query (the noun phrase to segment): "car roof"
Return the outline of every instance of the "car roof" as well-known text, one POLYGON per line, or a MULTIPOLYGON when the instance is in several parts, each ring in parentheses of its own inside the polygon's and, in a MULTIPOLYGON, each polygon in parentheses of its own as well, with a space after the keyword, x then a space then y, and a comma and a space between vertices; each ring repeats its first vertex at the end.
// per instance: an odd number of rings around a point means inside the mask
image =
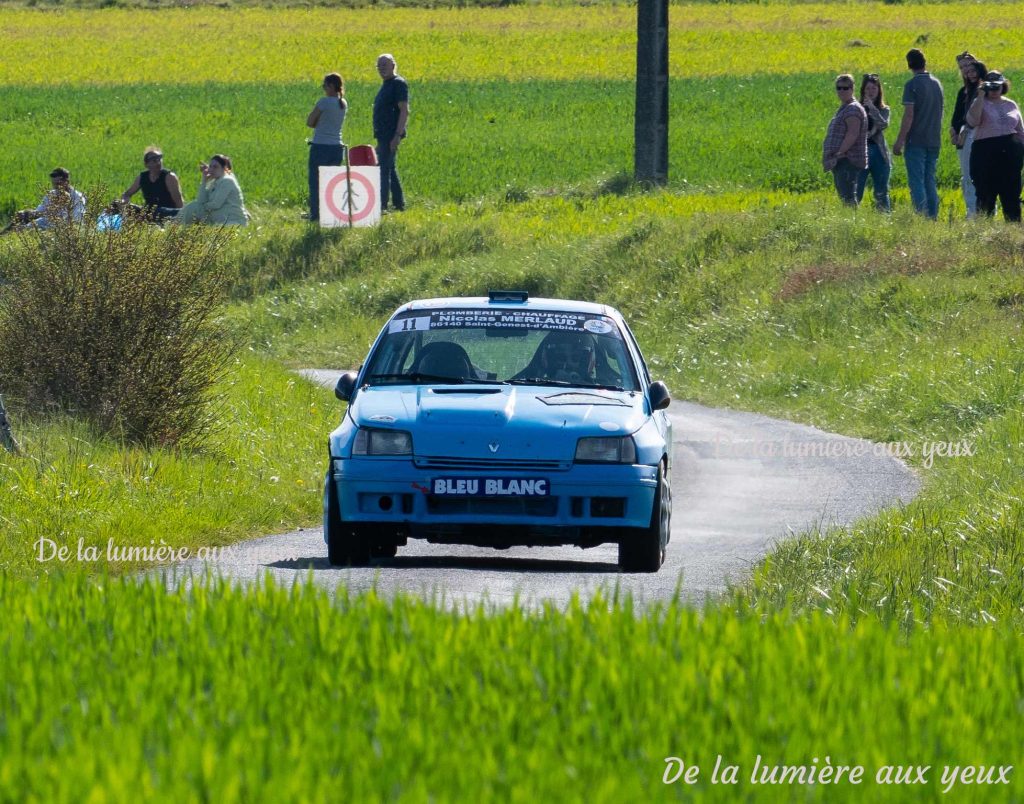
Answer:
POLYGON ((541 298, 530 298, 525 301, 492 301, 487 297, 447 297, 411 301, 399 308, 394 315, 410 311, 419 310, 453 308, 467 308, 544 311, 562 311, 611 316, 618 319, 622 318, 621 314, 610 306, 598 303, 574 300, 541 298))

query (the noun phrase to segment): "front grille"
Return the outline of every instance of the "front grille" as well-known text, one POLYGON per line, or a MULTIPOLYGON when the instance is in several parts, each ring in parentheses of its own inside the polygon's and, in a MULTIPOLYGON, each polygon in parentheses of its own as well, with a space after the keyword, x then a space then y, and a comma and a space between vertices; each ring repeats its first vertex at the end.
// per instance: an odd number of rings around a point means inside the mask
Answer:
POLYGON ((553 471, 565 471, 572 467, 572 461, 551 461, 520 459, 498 459, 482 458, 478 459, 455 457, 425 456, 416 456, 413 460, 415 466, 423 469, 488 471, 500 470, 532 472, 553 471))
POLYGON ((433 515, 516 515, 539 516, 556 516, 559 498, 553 496, 520 498, 468 497, 448 497, 427 495, 427 512, 433 515))

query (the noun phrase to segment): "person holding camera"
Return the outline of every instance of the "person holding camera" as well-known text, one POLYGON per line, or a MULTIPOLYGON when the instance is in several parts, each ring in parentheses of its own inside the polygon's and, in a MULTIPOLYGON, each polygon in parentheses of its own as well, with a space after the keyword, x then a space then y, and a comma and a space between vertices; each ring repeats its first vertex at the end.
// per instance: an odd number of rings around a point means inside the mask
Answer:
POLYGON ((835 78, 835 91, 839 94, 840 105, 829 124, 823 144, 823 169, 832 173, 835 187, 840 200, 846 205, 856 207, 858 203, 857 185, 861 173, 868 165, 867 137, 868 123, 866 112, 854 95, 854 80, 851 74, 841 74, 835 78))
POLYGON ((867 137, 868 161, 867 168, 861 171, 857 186, 857 202, 862 201, 869 173, 872 178, 875 206, 878 211, 891 212, 889 185, 891 169, 891 159, 884 135, 890 119, 890 107, 885 104, 881 82, 878 74, 867 74, 863 77, 860 89, 860 102, 866 112, 868 123, 867 137))
POLYGON ((1024 122, 1017 104, 1006 96, 1010 87, 1009 81, 999 71, 990 71, 985 75, 978 94, 966 113, 966 123, 974 127, 974 141, 970 163, 970 173, 976 190, 978 211, 988 216, 994 215, 996 198, 1000 203, 1006 221, 1021 222, 1022 167, 1024 169, 1024 122))
POLYGON ((961 187, 969 220, 973 219, 977 210, 975 189, 970 176, 970 159, 974 138, 974 129, 966 123, 966 112, 977 95, 982 78, 987 72, 987 68, 972 55, 967 50, 957 56, 957 63, 964 84, 959 90, 956 98, 949 131, 951 143, 956 147, 961 171, 961 187))

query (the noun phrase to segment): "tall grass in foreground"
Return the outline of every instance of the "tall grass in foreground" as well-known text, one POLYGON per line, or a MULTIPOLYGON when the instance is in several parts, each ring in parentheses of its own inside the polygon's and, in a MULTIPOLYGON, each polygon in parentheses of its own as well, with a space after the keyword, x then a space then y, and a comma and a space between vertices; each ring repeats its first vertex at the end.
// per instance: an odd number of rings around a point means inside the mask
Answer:
MULTIPOLYGON (((906 635, 874 621, 851 628, 818 615, 794 619, 781 612, 762 618, 712 607, 702 613, 675 605, 639 613, 624 600, 531 613, 518 608, 452 614, 419 600, 330 597, 312 586, 233 589, 220 584, 167 593, 160 582, 59 577, 30 583, 0 577, 0 602, 5 614, 1 679, 0 796, 39 800, 312 801, 430 800, 609 801, 770 799, 827 801, 940 798, 942 766, 1017 766, 1021 749, 1016 727, 1024 700, 1024 658, 1015 635, 1000 628, 916 630, 906 635), (748 779, 757 756, 766 764, 865 766, 862 784, 752 786, 748 779), (879 766, 930 765, 927 787, 881 788, 873 780, 879 766), (701 766, 698 784, 663 786, 664 759, 672 755, 701 766), (717 755, 744 768, 737 785, 710 785, 710 772, 717 755)), ((1012 801, 1023 795, 1018 769, 1011 770, 1008 785, 953 786, 950 800, 1012 801)))

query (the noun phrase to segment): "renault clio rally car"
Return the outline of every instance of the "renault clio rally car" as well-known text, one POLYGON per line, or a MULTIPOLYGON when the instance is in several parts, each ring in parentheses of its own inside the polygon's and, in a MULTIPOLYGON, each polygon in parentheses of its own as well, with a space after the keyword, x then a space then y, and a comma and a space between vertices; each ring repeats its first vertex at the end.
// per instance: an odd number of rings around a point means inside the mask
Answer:
POLYGON ((412 301, 397 310, 380 332, 362 367, 339 378, 334 394, 349 405, 341 423, 330 435, 324 498, 324 536, 331 565, 363 565, 375 556, 393 556, 408 538, 492 547, 617 544, 619 565, 625 571, 657 572, 670 537, 672 442, 668 388, 652 380, 635 339, 619 312, 602 304, 530 297, 521 291, 492 291, 488 298, 452 298, 412 301))

